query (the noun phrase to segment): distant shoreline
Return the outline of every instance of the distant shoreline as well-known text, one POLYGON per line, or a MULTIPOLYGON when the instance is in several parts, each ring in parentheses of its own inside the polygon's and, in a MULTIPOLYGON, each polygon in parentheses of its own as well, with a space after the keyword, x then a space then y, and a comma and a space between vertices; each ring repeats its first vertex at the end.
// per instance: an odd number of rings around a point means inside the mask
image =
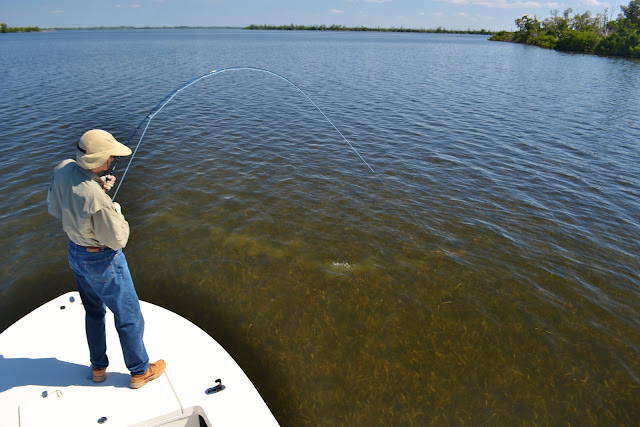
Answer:
POLYGON ((242 27, 222 26, 147 26, 143 27, 127 26, 100 26, 96 27, 63 27, 43 28, 44 31, 57 31, 80 30, 146 30, 169 29, 243 29, 242 27))
POLYGON ((394 28, 366 27, 362 26, 356 27, 349 27, 338 25, 329 25, 331 26, 321 25, 306 26, 300 25, 284 25, 280 26, 268 25, 253 25, 242 28, 246 30, 267 30, 290 31, 348 31, 371 32, 398 32, 421 33, 465 34, 469 34, 492 35, 496 33, 492 31, 483 29, 479 30, 451 30, 441 27, 433 29, 394 28))
POLYGON ((142 27, 130 26, 108 26, 86 27, 55 27, 47 28, 29 27, 30 31, 39 32, 80 30, 152 30, 175 29, 225 29, 248 30, 300 31, 342 31, 365 32, 393 32, 416 33, 458 34, 493 35, 497 32, 483 29, 479 30, 452 30, 441 27, 434 29, 396 28, 364 27, 347 27, 339 25, 332 25, 328 26, 324 25, 311 26, 295 25, 284 25, 280 26, 270 25, 255 25, 253 24, 245 27, 223 26, 146 26, 142 27))

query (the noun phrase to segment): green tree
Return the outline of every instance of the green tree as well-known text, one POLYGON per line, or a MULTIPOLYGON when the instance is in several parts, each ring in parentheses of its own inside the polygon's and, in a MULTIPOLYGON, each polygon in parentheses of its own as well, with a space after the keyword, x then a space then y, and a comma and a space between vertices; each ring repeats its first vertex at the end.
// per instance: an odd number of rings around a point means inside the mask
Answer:
POLYGON ((595 49, 595 53, 603 55, 617 56, 637 58, 640 58, 640 31, 626 28, 618 29, 618 30, 602 40, 600 42, 595 49))
POLYGON ((515 20, 516 25, 518 26, 519 30, 516 34, 514 41, 527 44, 532 40, 539 35, 541 28, 541 24, 536 18, 532 18, 526 15, 521 18, 515 20))
POLYGON ((640 0, 632 0, 628 6, 621 6, 622 11, 617 20, 608 23, 608 29, 610 34, 599 43, 595 49, 595 53, 603 55, 621 56, 626 57, 640 58, 640 0))
POLYGON ((547 18, 543 21, 543 25, 546 33, 555 37, 559 37, 563 32, 569 28, 569 25, 567 21, 567 16, 571 13, 572 9, 567 9, 564 14, 564 16, 559 16, 559 9, 551 10, 551 17, 547 18))
MULTIPOLYGON (((624 16, 623 20, 625 28, 639 28, 640 24, 640 0, 632 0, 628 6, 620 6, 623 12, 621 16, 624 16)), ((619 17, 619 21, 621 20, 619 17)))
POLYGON ((557 50, 584 53, 594 53, 594 50, 601 38, 599 35, 592 31, 588 31, 566 30, 558 41, 555 47, 557 50))
POLYGON ((496 41, 514 42, 514 33, 506 31, 502 30, 504 31, 500 31, 491 37, 490 38, 489 40, 496 41))
POLYGON ((531 44, 537 46, 545 48, 551 49, 555 48, 559 40, 554 36, 550 34, 542 34, 531 40, 531 44))
POLYGON ((584 32, 586 31, 596 33, 600 32, 602 27, 601 19, 601 15, 595 16, 595 17, 591 15, 591 12, 587 11, 581 14, 577 14, 572 18, 571 27, 574 30, 584 32))
POLYGON ((0 32, 5 33, 7 32, 7 24, 5 23, 0 23, 0 32))

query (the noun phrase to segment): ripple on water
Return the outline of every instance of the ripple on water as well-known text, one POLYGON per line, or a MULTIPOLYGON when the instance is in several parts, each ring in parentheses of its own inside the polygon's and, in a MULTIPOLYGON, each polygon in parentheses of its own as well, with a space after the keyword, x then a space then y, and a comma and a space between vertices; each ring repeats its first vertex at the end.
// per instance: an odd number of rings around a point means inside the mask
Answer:
POLYGON ((107 128, 124 141, 156 102, 194 75, 223 66, 246 64, 269 68, 292 79, 314 99, 374 170, 374 174, 307 100, 284 81, 253 73, 226 73, 205 79, 179 94, 153 121, 117 196, 133 232, 126 253, 141 296, 185 315, 219 340, 242 365, 282 424, 481 424, 632 424, 637 418, 639 285, 640 177, 637 171, 640 105, 629 94, 640 86, 636 62, 572 55, 508 44, 493 44, 480 37, 406 34, 280 33, 199 30, 151 31, 62 32, 7 38, 0 46, 5 67, 0 92, 0 195, 2 202, 0 234, 3 250, 0 315, 4 327, 30 308, 74 286, 64 255, 64 239, 58 223, 46 215, 44 199, 54 165, 73 154, 76 141, 89 126, 107 128))

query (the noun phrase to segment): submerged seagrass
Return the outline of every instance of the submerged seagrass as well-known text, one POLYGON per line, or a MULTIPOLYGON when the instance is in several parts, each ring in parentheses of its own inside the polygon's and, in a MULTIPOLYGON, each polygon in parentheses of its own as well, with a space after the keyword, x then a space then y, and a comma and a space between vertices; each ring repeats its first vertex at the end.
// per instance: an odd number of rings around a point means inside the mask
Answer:
POLYGON ((0 45, 0 53, 6 66, 0 97, 2 154, 0 158, 1 238, 3 254, 0 308, 0 330, 45 301, 75 287, 66 262, 65 237, 47 215, 44 200, 53 166, 65 156, 72 156, 79 136, 89 127, 105 128, 124 141, 146 113, 173 88, 196 75, 226 66, 247 65, 268 69, 290 78, 314 99, 424 226, 422 230, 304 97, 284 82, 265 75, 230 73, 203 80, 175 98, 154 120, 117 197, 132 228, 127 257, 140 297, 186 316, 218 340, 242 366, 282 425, 327 424, 516 424, 630 425, 640 417, 637 402, 640 336, 638 287, 639 177, 637 172, 640 106, 632 95, 640 88, 639 63, 487 42, 486 37, 424 34, 343 33, 261 33, 236 30, 124 30, 16 35, 0 45))

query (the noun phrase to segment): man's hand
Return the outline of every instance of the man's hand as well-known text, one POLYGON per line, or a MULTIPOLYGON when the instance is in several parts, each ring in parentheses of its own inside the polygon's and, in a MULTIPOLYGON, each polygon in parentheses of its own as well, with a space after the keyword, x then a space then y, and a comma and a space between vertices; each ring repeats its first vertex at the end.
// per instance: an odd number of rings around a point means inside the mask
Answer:
POLYGON ((105 192, 110 190, 113 186, 114 185, 116 180, 115 176, 111 175, 107 175, 105 176, 101 176, 100 178, 103 182, 102 187, 105 191, 105 192))

